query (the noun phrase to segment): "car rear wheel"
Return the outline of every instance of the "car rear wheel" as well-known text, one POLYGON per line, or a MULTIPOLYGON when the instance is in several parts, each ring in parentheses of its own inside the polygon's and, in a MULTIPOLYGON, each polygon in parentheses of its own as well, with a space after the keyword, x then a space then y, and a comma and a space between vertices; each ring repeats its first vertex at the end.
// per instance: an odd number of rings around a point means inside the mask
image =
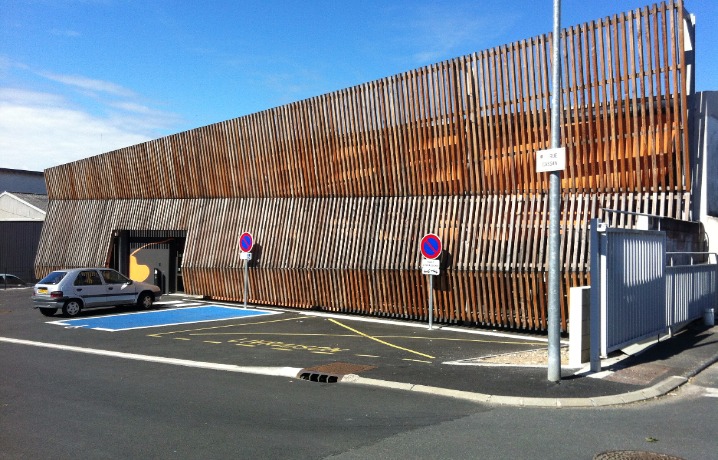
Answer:
POLYGON ((62 309, 63 315, 67 317, 73 317, 78 315, 82 308, 80 301, 76 300, 68 300, 64 305, 62 309))
POLYGON ((39 308, 40 311, 42 315, 49 317, 54 316, 57 311, 57 308, 39 308))
POLYGON ((154 299, 152 295, 148 293, 142 293, 139 298, 138 301, 138 306, 143 309, 148 309, 152 308, 154 299))

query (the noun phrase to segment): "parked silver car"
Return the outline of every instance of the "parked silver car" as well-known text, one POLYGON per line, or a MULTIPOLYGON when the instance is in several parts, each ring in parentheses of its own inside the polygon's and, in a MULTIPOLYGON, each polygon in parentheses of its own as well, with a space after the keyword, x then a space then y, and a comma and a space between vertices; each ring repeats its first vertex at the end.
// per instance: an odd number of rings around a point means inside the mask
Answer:
POLYGON ((147 309, 152 307, 154 301, 160 298, 161 292, 159 287, 146 283, 133 281, 114 270, 106 268, 79 268, 53 271, 35 285, 32 298, 36 308, 45 316, 53 316, 60 308, 65 316, 70 317, 76 316, 81 310, 98 307, 128 305, 136 305, 141 308, 147 309))

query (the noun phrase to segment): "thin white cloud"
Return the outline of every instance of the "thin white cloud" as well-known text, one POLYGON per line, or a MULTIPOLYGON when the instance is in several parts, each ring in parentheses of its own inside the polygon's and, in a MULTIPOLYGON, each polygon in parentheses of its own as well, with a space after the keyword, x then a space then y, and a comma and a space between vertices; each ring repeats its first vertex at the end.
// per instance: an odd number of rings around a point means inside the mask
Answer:
POLYGON ((0 93, 0 149, 3 153, 2 167, 29 170, 43 170, 50 167, 148 140, 149 136, 145 134, 126 130, 117 121, 95 117, 80 110, 62 106, 62 98, 51 94, 3 89, 0 93))
POLYGON ((161 131, 171 128, 180 118, 170 113, 154 110, 137 103, 127 102, 103 115, 92 114, 58 94, 11 88, 0 88, 0 167, 29 170, 42 170, 58 165, 143 142, 162 135, 161 131))
POLYGON ((125 111, 137 113, 142 114, 156 114, 159 112, 139 103, 131 102, 118 102, 111 104, 112 106, 125 111))
POLYGON ((12 60, 6 56, 0 54, 0 75, 4 74, 16 69, 27 70, 29 66, 12 60))
POLYGON ((41 108, 61 105, 65 103, 64 98, 55 94, 36 92, 20 89, 0 88, 0 105, 4 106, 11 105, 34 107, 41 108))
POLYGON ((137 95, 132 91, 114 83, 98 80, 76 75, 65 75, 46 72, 39 72, 38 74, 48 79, 79 89, 96 93, 102 93, 114 96, 132 98, 137 95))
POLYGON ((143 142, 177 131, 184 121, 179 115, 155 108, 134 91, 112 82, 91 78, 81 75, 67 75, 31 68, 24 64, 0 55, 0 157, 0 167, 30 170, 40 170, 143 142), (37 80, 38 75, 46 80, 37 80))
POLYGON ((127 101, 111 102, 107 106, 120 110, 112 117, 124 123, 131 122, 126 128, 133 130, 147 131, 148 129, 157 130, 163 130, 167 128, 181 124, 183 120, 181 117, 173 113, 155 109, 139 103, 127 101))
POLYGON ((425 5, 416 9, 411 20, 397 26, 398 32, 397 39, 408 43, 417 50, 412 55, 415 61, 422 64, 431 63, 465 53, 493 45, 492 41, 514 26, 520 16, 502 6, 494 6, 480 2, 455 2, 450 9, 442 4, 425 5), (467 45, 478 49, 464 49, 467 45), (481 9, 481 14, 477 13, 476 9, 481 9))

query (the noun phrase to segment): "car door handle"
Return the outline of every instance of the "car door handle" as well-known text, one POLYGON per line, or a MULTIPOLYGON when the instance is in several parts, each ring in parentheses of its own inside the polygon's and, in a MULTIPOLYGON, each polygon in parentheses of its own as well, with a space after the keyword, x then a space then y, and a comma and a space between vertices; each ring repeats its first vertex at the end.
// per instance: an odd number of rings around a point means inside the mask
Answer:
POLYGON ((82 291, 82 288, 76 288, 77 291, 82 291))
POLYGON ((108 290, 113 290, 113 287, 108 287, 108 290))

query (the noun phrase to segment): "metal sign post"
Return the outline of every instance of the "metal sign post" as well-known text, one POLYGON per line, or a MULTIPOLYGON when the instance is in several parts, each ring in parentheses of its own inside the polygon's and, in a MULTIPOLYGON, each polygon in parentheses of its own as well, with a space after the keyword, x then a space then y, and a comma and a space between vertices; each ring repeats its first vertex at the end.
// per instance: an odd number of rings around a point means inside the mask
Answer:
POLYGON ((429 330, 432 330, 433 324, 433 283, 434 277, 440 275, 440 261, 435 259, 427 259, 425 257, 422 261, 422 274, 429 275, 429 330))
POLYGON ((248 266, 249 262, 252 258, 252 254, 248 252, 241 252, 240 257, 244 262, 244 308, 247 308, 248 304, 247 305, 248 297, 248 266))
POLYGON ((428 330, 432 330, 433 324, 433 283, 434 275, 429 275, 429 321, 428 330))
POLYGON ((440 275, 440 260, 437 259, 441 254, 443 250, 441 239, 437 235, 429 233, 423 237, 420 244, 420 250, 425 259, 422 259, 422 274, 429 275, 429 325, 428 329, 432 331, 433 323, 433 284, 434 276, 440 275))
POLYGON ((248 276, 248 266, 249 262, 252 258, 251 250, 253 246, 254 242, 253 237, 250 232, 245 232, 240 235, 240 248, 242 252, 239 259, 244 260, 244 308, 248 308, 248 283, 249 285, 248 276))
MULTIPOLYGON (((549 192, 549 231, 548 290, 548 316, 547 320, 548 338, 548 380, 552 382, 559 382, 561 378, 560 343, 560 261, 560 231, 561 169, 550 171, 549 192)), ((556 149, 560 149, 560 123, 561 109, 560 105, 561 91, 561 59, 560 20, 561 0, 554 0, 553 16, 552 61, 551 123, 551 148, 557 154, 556 149)), ((558 160, 555 167, 559 167, 558 160)))

